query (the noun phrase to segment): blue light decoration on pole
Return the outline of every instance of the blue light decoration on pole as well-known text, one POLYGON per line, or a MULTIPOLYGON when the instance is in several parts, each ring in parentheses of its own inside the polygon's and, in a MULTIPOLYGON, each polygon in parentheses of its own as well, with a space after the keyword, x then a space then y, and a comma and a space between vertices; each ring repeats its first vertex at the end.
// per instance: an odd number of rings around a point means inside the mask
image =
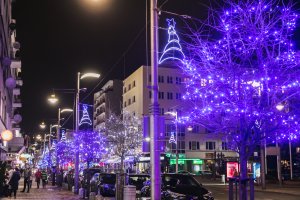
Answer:
POLYGON ((83 110, 82 113, 82 117, 79 123, 79 125, 80 127, 84 125, 88 127, 92 126, 92 122, 89 116, 88 109, 88 105, 84 104, 82 106, 83 110))
POLYGON ((177 60, 184 64, 186 63, 185 58, 185 54, 183 53, 179 38, 175 29, 176 22, 173 18, 171 19, 167 19, 168 25, 168 33, 169 37, 168 38, 168 42, 165 47, 163 51, 163 53, 159 60, 159 64, 161 64, 166 61, 171 60, 177 60))
POLYGON ((170 135, 169 143, 172 143, 177 144, 176 141, 174 134, 174 132, 171 132, 171 137, 170 135))

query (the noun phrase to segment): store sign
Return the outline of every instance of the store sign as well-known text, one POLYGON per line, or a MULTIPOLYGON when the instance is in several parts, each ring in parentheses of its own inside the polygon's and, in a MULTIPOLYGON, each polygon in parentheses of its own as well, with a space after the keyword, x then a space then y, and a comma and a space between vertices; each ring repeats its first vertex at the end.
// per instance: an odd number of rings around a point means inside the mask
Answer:
POLYGON ((203 160, 198 159, 194 159, 196 160, 193 160, 193 164, 197 165, 195 164, 199 165, 202 165, 203 164, 203 160))
MULTIPOLYGON (((150 157, 139 157, 139 161, 142 162, 149 161, 150 163, 150 157)), ((164 157, 162 156, 161 155, 160 160, 164 160, 164 157)))
POLYGON ((227 162, 227 168, 226 166, 227 172, 227 178, 231 178, 235 177, 239 175, 239 167, 238 162, 227 162))
POLYGON ((253 163, 253 178, 255 179, 259 177, 260 177, 260 163, 253 163))

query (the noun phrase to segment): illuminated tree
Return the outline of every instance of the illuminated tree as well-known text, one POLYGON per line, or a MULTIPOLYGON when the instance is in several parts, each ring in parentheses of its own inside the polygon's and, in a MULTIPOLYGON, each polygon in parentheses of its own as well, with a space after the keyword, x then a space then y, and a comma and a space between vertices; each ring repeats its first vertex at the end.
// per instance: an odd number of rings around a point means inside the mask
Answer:
POLYGON ((105 132, 107 136, 107 147, 111 150, 110 155, 113 156, 117 156, 121 158, 121 171, 124 167, 124 160, 126 156, 135 156, 141 152, 142 140, 142 131, 141 124, 140 120, 136 117, 132 116, 128 113, 123 113, 123 115, 118 116, 112 113, 108 120, 106 122, 105 128, 105 132))
POLYGON ((105 137, 101 133, 93 131, 79 131, 78 133, 74 133, 73 149, 75 149, 76 148, 79 152, 80 160, 87 163, 87 167, 89 167, 90 162, 95 161, 100 161, 100 160, 105 152, 105 137))
POLYGON ((192 110, 185 120, 196 122, 217 133, 221 133, 230 142, 229 147, 239 153, 240 159, 241 179, 247 178, 247 159, 253 154, 254 150, 264 139, 270 143, 285 139, 299 139, 299 133, 299 77, 299 58, 294 49, 292 38, 298 16, 293 10, 293 4, 290 2, 286 4, 278 0, 243 0, 238 1, 224 0, 222 4, 223 9, 215 8, 210 8, 208 19, 188 38, 189 42, 185 45, 189 52, 189 60, 182 69, 190 80, 186 82, 187 91, 183 98, 193 103, 192 110))
POLYGON ((56 152, 59 162, 59 164, 64 166, 65 165, 73 162, 75 153, 74 149, 70 140, 63 140, 63 139, 57 143, 56 148, 56 152))

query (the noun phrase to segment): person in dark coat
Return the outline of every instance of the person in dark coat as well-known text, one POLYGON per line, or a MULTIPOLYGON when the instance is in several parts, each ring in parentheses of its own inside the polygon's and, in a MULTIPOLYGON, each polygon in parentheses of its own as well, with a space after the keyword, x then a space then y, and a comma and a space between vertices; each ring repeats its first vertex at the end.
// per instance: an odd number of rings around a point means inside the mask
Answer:
POLYGON ((11 180, 10 178, 9 185, 11 190, 9 191, 11 191, 10 195, 10 197, 13 191, 14 194, 14 198, 16 198, 16 196, 19 184, 19 181, 21 177, 20 173, 18 168, 15 168, 15 170, 12 175, 11 180))

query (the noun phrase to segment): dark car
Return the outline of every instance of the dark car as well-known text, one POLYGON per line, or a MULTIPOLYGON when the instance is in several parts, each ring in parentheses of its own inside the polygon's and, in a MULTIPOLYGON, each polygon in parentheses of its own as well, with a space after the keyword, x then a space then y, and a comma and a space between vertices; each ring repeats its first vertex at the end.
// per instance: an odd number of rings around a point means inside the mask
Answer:
POLYGON ((99 181, 98 185, 100 193, 103 197, 114 197, 115 195, 115 190, 116 178, 116 174, 108 173, 100 173, 99 177, 99 181))
POLYGON ((213 200, 212 194, 194 179, 193 176, 186 174, 163 174, 162 177, 162 185, 164 189, 169 190, 176 193, 183 194, 185 195, 187 199, 194 199, 213 200))
MULTIPOLYGON (((209 200, 213 200, 212 194, 194 179, 193 176, 186 174, 162 174, 162 194, 168 193, 170 194, 183 195, 185 199, 194 199, 209 200)), ((129 184, 135 185, 137 189, 141 191, 141 196, 149 196, 150 194, 150 175, 146 174, 138 174, 134 175, 132 174, 130 175, 129 176, 129 184), (145 183, 141 183, 144 179, 145 183)))

